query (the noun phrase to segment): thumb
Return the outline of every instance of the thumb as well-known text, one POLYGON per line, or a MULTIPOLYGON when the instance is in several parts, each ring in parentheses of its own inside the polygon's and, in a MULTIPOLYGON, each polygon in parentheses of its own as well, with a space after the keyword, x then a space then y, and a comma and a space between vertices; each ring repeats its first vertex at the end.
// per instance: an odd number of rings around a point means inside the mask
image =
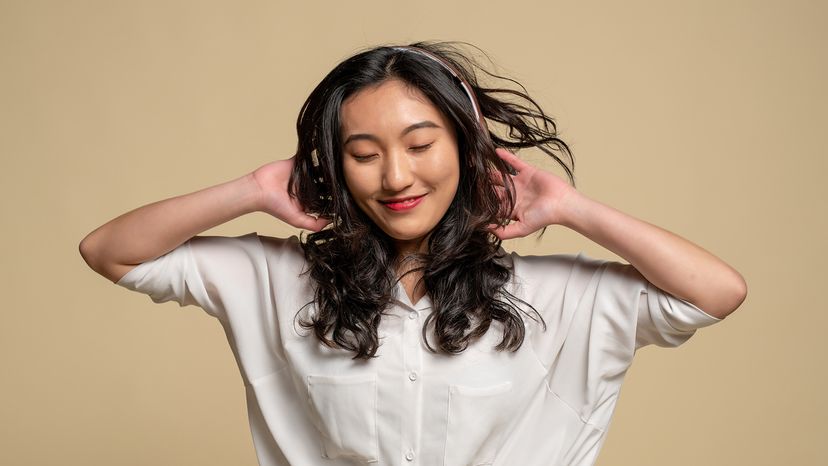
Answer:
POLYGON ((301 223, 300 228, 306 229, 312 231, 317 232, 323 229, 327 224, 331 223, 331 220, 320 216, 317 218, 310 215, 306 215, 301 223))
POLYGON ((506 235, 508 226, 504 226, 497 224, 489 224, 487 228, 489 232, 490 232, 496 236, 500 239, 503 240, 507 239, 506 235))
POLYGON ((524 236, 523 231, 523 224, 519 222, 514 222, 504 226, 498 225, 489 225, 489 231, 496 235, 496 236, 502 240, 506 240, 520 237, 524 236))

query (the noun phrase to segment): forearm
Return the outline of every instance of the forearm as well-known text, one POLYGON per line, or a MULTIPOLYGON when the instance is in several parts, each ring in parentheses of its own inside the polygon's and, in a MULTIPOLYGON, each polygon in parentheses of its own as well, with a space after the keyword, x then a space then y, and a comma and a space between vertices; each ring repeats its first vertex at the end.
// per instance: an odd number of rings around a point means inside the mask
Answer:
POLYGON ((245 214, 259 210, 260 194, 256 180, 249 174, 232 180, 194 192, 148 204, 123 214, 95 229, 82 240, 79 249, 86 262, 99 273, 111 264, 134 265, 163 255, 197 234, 245 214))
POLYGON ((723 318, 733 311, 743 302, 747 292, 745 280, 736 270, 706 250, 683 238, 657 226, 631 216, 609 206, 589 198, 576 190, 564 202, 565 220, 562 224, 576 231, 625 259, 641 273, 649 282, 675 296, 690 302, 715 317, 723 318))

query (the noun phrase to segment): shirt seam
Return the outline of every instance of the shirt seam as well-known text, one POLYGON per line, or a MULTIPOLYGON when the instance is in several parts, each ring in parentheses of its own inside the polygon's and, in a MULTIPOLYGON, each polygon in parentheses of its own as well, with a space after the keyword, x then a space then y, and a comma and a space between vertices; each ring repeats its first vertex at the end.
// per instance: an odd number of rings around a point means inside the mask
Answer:
MULTIPOLYGON (((695 313, 700 314, 716 323, 720 322, 724 320, 723 318, 719 318, 711 315, 693 303, 685 299, 676 296, 670 293, 665 290, 661 290, 665 294, 679 301, 684 303, 690 307, 695 313)), ((647 282, 653 287, 660 290, 661 289, 649 282, 647 282)))
MULTIPOLYGON (((641 292, 645 295, 644 299, 646 300, 647 310, 648 313, 652 313, 652 305, 656 304, 656 312, 663 315, 660 316, 662 321, 676 334, 691 335, 695 333, 696 329, 683 330, 676 327, 671 323, 669 318, 662 312, 659 305, 657 296, 650 297, 649 287, 654 285, 650 284, 641 292)), ((638 310, 640 310, 640 303, 638 303, 638 310)))
MULTIPOLYGON (((551 365, 548 367, 544 364, 539 355, 533 344, 533 338, 527 334, 528 339, 529 341, 527 343, 535 361, 536 361, 543 370, 546 375, 548 376, 551 365)), ((533 332, 538 329, 536 324, 535 328, 529 331, 533 332)))
POLYGON ((190 263, 190 267, 186 267, 184 271, 185 275, 185 283, 191 281, 195 286, 191 289, 202 296, 196 297, 196 301, 203 299, 204 303, 200 305, 206 312, 216 318, 220 318, 220 314, 216 309, 215 304, 207 291, 206 286, 202 278, 201 272, 194 255, 191 244, 192 237, 185 242, 186 253, 187 259, 190 263))
POLYGON ((571 411, 576 415, 581 422, 594 428, 598 430, 603 433, 606 433, 606 430, 592 422, 587 417, 586 419, 572 406, 562 397, 549 386, 548 379, 545 383, 548 391, 554 396, 562 403, 571 411))
MULTIPOLYGON (((548 374, 550 368, 545 365, 540 357, 533 344, 533 336, 540 323, 530 319, 526 320, 522 319, 526 330, 525 336, 525 340, 534 359, 543 370, 545 374, 548 374), (533 322, 536 325, 529 326, 529 321, 533 322)), ((520 278, 516 272, 517 268, 515 264, 513 252, 509 254, 512 255, 512 277, 511 282, 513 295, 520 298, 519 294, 523 294, 525 297, 525 293, 518 293, 518 289, 524 290, 525 282, 520 278)), ((543 319, 543 315, 539 313, 543 319)))
POLYGON ((273 377, 285 371, 289 366, 286 362, 278 369, 274 371, 264 375, 259 376, 253 379, 250 379, 248 383, 244 384, 250 386, 254 386, 262 381, 262 380, 273 377))

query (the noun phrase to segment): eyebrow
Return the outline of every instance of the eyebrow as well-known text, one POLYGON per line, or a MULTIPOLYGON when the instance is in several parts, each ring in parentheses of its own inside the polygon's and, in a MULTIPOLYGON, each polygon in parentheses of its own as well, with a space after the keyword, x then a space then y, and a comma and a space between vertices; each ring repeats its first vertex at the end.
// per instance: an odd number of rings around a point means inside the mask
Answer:
MULTIPOLYGON (((411 125, 402 130, 400 134, 401 137, 416 129, 425 128, 442 128, 439 125, 429 120, 425 120, 411 125)), ((363 133, 358 133, 349 135, 343 144, 343 146, 357 140, 368 140, 376 142, 379 142, 379 138, 375 135, 363 133)))

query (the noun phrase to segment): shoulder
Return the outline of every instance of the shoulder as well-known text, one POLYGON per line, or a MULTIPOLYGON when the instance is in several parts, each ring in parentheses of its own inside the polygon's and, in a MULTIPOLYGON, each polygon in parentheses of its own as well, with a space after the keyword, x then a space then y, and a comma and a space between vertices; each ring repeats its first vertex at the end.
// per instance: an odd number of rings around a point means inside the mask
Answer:
POLYGON ((512 277, 511 289, 520 296, 533 302, 550 301, 559 296, 567 286, 574 269, 580 258, 581 253, 533 254, 524 254, 513 251, 507 253, 502 261, 511 269, 512 277))
POLYGON ((262 258, 269 262, 282 262, 293 259, 301 260, 303 254, 298 236, 293 235, 285 238, 262 235, 254 231, 249 233, 237 236, 194 236, 184 244, 190 248, 199 266, 224 268, 228 265, 236 263, 263 263, 262 258))
POLYGON ((307 262, 302 243, 297 235, 291 235, 287 237, 277 237, 262 235, 256 235, 261 246, 261 250, 264 257, 271 270, 271 274, 285 274, 292 276, 299 274, 307 268, 307 262))
POLYGON ((277 251, 288 249, 301 249, 300 241, 297 235, 291 235, 287 237, 276 237, 257 234, 259 233, 250 233, 256 235, 263 246, 267 249, 277 251))
POLYGON ((525 255, 515 252, 509 253, 513 268, 514 280, 517 286, 524 288, 529 295, 556 295, 565 291, 578 295, 599 282, 608 282, 627 287, 639 284, 640 276, 631 265, 611 260, 593 257, 581 251, 576 253, 537 254, 525 255))
POLYGON ((510 261, 514 266, 514 270, 515 274, 527 279, 558 277, 562 275, 568 276, 576 266, 584 263, 588 264, 597 261, 580 252, 576 253, 536 254, 529 254, 525 255, 514 251, 509 253, 510 261))
POLYGON ((188 242, 219 247, 243 247, 260 246, 269 252, 279 252, 290 249, 297 250, 301 249, 299 238, 295 235, 283 238, 264 235, 259 234, 256 230, 248 233, 237 236, 219 236, 201 235, 192 237, 188 242))
POLYGON ((296 257, 303 256, 303 252, 300 241, 297 235, 291 235, 287 237, 276 237, 256 234, 266 255, 270 257, 296 257))
POLYGON ((580 251, 576 253, 562 253, 543 255, 522 255, 515 252, 510 253, 512 261, 515 265, 515 273, 530 278, 534 277, 547 278, 551 276, 564 276, 590 280, 597 274, 602 275, 607 274, 615 276, 641 276, 631 264, 592 256, 580 251))

